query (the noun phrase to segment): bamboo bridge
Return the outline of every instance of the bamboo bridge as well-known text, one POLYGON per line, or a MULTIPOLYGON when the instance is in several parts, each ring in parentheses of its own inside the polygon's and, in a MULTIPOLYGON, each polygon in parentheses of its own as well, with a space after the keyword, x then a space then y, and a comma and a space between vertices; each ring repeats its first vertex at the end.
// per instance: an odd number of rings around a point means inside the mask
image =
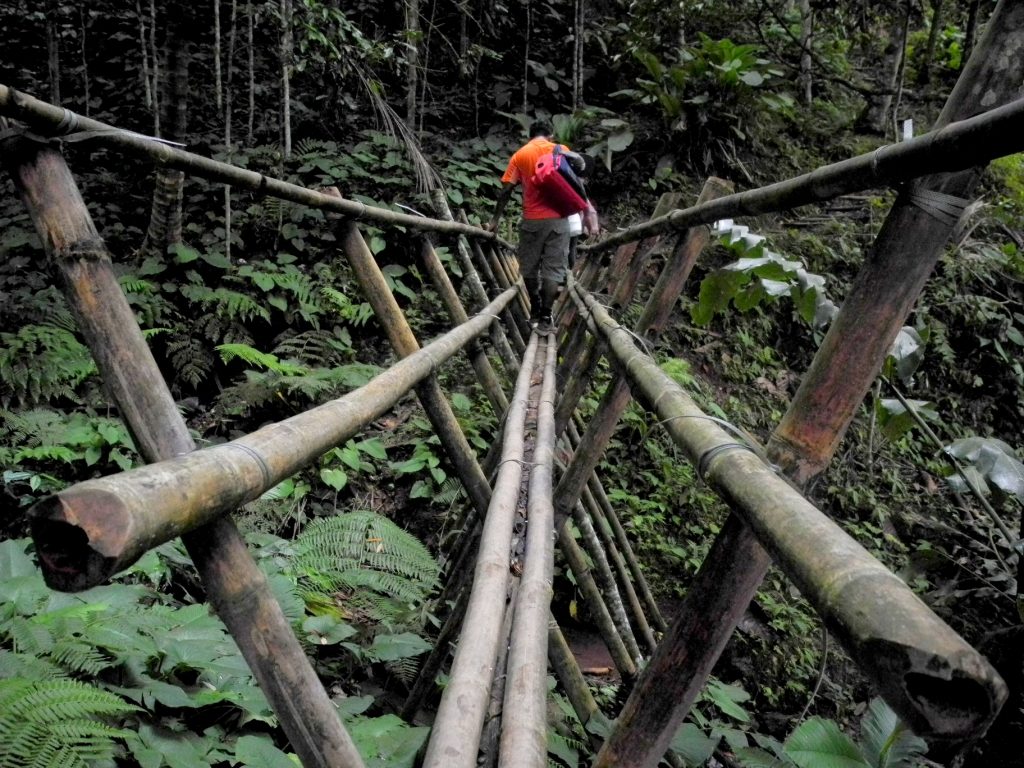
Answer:
POLYGON ((334 190, 314 191, 207 158, 86 118, 0 85, 0 115, 7 118, 0 155, 25 202, 108 387, 148 466, 69 487, 32 508, 32 532, 46 581, 57 590, 81 590, 105 581, 155 546, 181 535, 215 608, 230 629, 304 766, 363 766, 361 758, 229 514, 355 435, 413 390, 469 497, 471 510, 438 606, 453 605, 401 713, 415 715, 455 648, 423 765, 433 768, 475 767, 481 739, 500 739, 499 766, 546 766, 546 677, 549 664, 583 724, 601 719, 610 724, 594 766, 656 766, 662 759, 681 764, 668 747, 773 560, 797 586, 895 711, 932 744, 955 749, 983 735, 1007 697, 1007 687, 989 663, 930 610, 912 591, 803 496, 801 489, 827 466, 940 254, 985 162, 1024 149, 1024 99, 1017 97, 1024 66, 1016 36, 1024 27, 1024 3, 1004 3, 998 10, 931 133, 765 187, 733 195, 727 183, 711 178, 693 207, 663 211, 592 246, 560 301, 555 331, 540 335, 528 325, 528 301, 508 243, 451 215, 440 192, 437 219, 392 212, 345 199, 334 190), (226 444, 197 450, 115 278, 111 260, 58 146, 70 136, 209 180, 321 209, 335 220, 339 243, 400 361, 356 391, 226 444), (865 189, 898 185, 900 194, 785 415, 763 448, 726 430, 660 369, 642 344, 660 334, 715 221, 784 210, 865 189), (675 616, 662 617, 595 469, 631 397, 655 414, 671 438, 732 511, 675 616), (550 611, 553 553, 556 542, 577 581, 630 697, 614 722, 601 712, 550 611), (402 227, 419 241, 423 263, 451 318, 452 330, 421 347, 362 236, 359 223, 402 227), (496 414, 502 414, 501 440, 482 458, 471 449, 434 374, 458 353, 465 353, 496 414), (636 327, 624 328, 612 313, 630 303, 654 249, 668 254, 636 327), (616 371, 586 425, 573 416, 603 355, 616 371), (440 239, 453 244, 472 306, 467 311, 434 249, 440 239), (525 508, 528 522, 523 568, 510 569, 510 541, 525 508), (510 391, 494 369, 487 348, 516 379, 510 391), (500 710, 500 730, 484 724, 493 709, 500 710), (556 445, 571 458, 562 467, 555 460, 556 445))

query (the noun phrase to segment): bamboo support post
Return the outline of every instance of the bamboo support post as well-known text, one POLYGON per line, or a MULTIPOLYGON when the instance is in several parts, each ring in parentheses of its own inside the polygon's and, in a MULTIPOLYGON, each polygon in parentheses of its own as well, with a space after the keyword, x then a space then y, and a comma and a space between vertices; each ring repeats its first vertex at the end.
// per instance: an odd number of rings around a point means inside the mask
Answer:
POLYGON ((364 386, 342 397, 223 445, 214 446, 121 473, 76 484, 38 502, 30 512, 32 530, 47 583, 58 589, 77 591, 99 584, 133 563, 145 551, 207 523, 252 500, 317 459, 322 454, 357 434, 364 426, 388 411, 413 387, 432 374, 436 366, 448 360, 494 321, 493 312, 514 296, 508 291, 480 314, 389 368, 364 386))
POLYGON ((663 632, 667 629, 667 625, 655 600, 624 529, 599 479, 594 475, 589 482, 589 488, 614 536, 618 550, 624 558, 635 585, 639 589, 645 611, 658 631, 663 632))
POLYGON ((645 614, 643 606, 634 586, 624 559, 619 551, 608 521, 589 488, 584 488, 582 501, 600 537, 601 542, 614 566, 616 581, 629 607, 635 637, 642 638, 648 653, 653 653, 657 645, 657 641, 645 614))
MULTIPOLYGON (((450 279, 430 241, 424 237, 421 247, 421 253, 426 270, 443 302, 454 326, 467 322, 469 318, 450 279)), ((508 402, 495 372, 481 345, 473 340, 467 346, 467 352, 472 366, 497 418, 501 418, 508 406, 508 402)))
POLYGON ((528 520, 525 558, 508 661, 499 766, 514 768, 544 768, 547 764, 547 693, 548 621, 552 596, 553 564, 553 508, 551 502, 554 442, 553 403, 556 391, 555 366, 557 351, 553 337, 548 335, 543 384, 538 404, 536 437, 530 469, 528 520))
MULTIPOLYGON (((342 222, 339 239, 367 300, 371 305, 393 348, 400 357, 405 357, 419 350, 419 345, 408 322, 393 295, 367 244, 353 222, 342 222)), ((436 378, 430 375, 415 389, 426 414, 465 488, 471 502, 478 515, 484 515, 490 502, 490 486, 436 378)))
POLYGON ((515 306, 519 309, 515 314, 519 328, 524 337, 528 336, 530 332, 529 319, 531 311, 528 295, 524 278, 498 248, 491 247, 485 243, 480 245, 497 278, 500 285, 514 287, 518 290, 518 301, 515 306))
POLYGON ((625 645, 630 656, 639 668, 643 657, 631 625, 606 552, 589 515, 581 502, 573 506, 573 518, 580 532, 584 548, 593 564, 591 571, 594 575, 604 601, 619 636, 625 645))
POLYGON ((424 768, 471 768, 475 765, 500 637, 500 629, 509 579, 509 550, 522 470, 525 413, 539 337, 535 335, 527 348, 516 384, 505 425, 503 459, 489 507, 483 521, 484 527, 476 563, 471 595, 448 683, 440 703, 424 761, 424 768))
POLYGON ((517 349, 524 351, 526 344, 525 340, 529 335, 528 324, 524 323, 523 308, 523 299, 520 286, 509 280, 507 275, 501 270, 491 249, 485 250, 479 242, 473 241, 471 246, 477 262, 483 270, 491 275, 494 291, 502 291, 515 288, 517 295, 517 300, 509 307, 505 320, 505 327, 517 349))
MULTIPOLYGON (((593 298, 578 291, 577 300, 606 342, 640 397, 652 408, 707 482, 745 522, 753 535, 747 544, 742 525, 731 525, 729 547, 721 546, 704 563, 719 579, 702 590, 691 585, 687 600, 700 601, 702 609, 722 607, 720 594, 734 591, 730 587, 755 588, 761 577, 760 568, 732 569, 733 558, 761 565, 755 537, 800 589, 890 703, 919 734, 941 739, 961 739, 980 734, 996 715, 1006 695, 1005 684, 985 660, 926 607, 908 587, 809 502, 759 456, 738 442, 696 407, 691 398, 646 355, 640 352, 627 332, 619 328, 593 298), (748 580, 737 586, 736 577, 748 580)), ((670 741, 675 727, 651 729, 652 722, 666 720, 667 696, 678 696, 656 672, 648 671, 630 701, 595 765, 655 765, 670 741)), ((700 621, 674 623, 647 669, 663 671, 682 663, 693 679, 709 673, 717 654, 703 653, 703 645, 719 633, 727 637, 747 604, 734 605, 727 621, 707 622, 708 613, 689 613, 700 621)))
POLYGON ((558 542, 560 549, 576 580, 577 585, 592 613, 594 621, 608 649, 614 664, 626 687, 631 687, 637 675, 637 669, 632 657, 617 629, 616 625, 597 585, 583 552, 573 535, 570 526, 564 525, 558 531, 558 542))
MULTIPOLYGON (((21 137, 5 141, 1 158, 11 173, 47 253, 61 271, 65 291, 110 394, 118 406, 141 454, 150 462, 191 452, 195 447, 114 274, 109 254, 93 223, 65 161, 57 151, 21 137)), ((183 537, 215 609, 232 634, 304 766, 363 766, 360 756, 270 590, 266 578, 254 562, 233 522, 225 517, 183 537)))
MULTIPOLYGON (((475 306, 475 311, 489 303, 490 299, 476 267, 473 262, 473 254, 471 242, 463 234, 456 237, 456 255, 464 275, 464 282, 468 287, 475 306)), ((511 346, 503 325, 499 323, 491 327, 492 343, 502 361, 510 378, 514 378, 517 373, 519 361, 511 346)), ((435 207, 446 221, 455 221, 443 190, 437 189, 431 194, 435 207)), ((510 310, 505 309, 502 314, 506 325, 510 324, 510 310)), ((460 212, 459 222, 469 225, 464 214, 460 212)), ((502 291, 495 286, 495 296, 502 291)))

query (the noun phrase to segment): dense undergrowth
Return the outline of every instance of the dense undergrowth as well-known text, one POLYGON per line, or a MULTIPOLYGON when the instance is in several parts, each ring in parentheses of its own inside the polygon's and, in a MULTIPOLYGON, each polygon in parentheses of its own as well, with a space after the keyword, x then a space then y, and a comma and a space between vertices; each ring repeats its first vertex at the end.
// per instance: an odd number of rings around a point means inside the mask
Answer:
MULTIPOLYGON (((203 587, 179 544, 161 546, 110 585, 72 597, 43 587, 25 533, 29 505, 70 483, 136 466, 140 457, 109 399, 19 200, 6 177, 0 185, 0 539, 0 765, 79 759, 98 764, 293 766, 273 715, 221 623, 203 606, 203 587)), ((1019 693, 1020 618, 1012 552, 953 471, 945 447, 976 435, 989 443, 959 443, 960 459, 1013 531, 1019 526, 1020 472, 992 439, 1018 447, 1022 412, 1024 160, 1019 155, 992 163, 978 207, 972 205, 908 322, 907 336, 850 429, 832 466, 808 488, 809 497, 908 583, 950 624, 989 655, 1019 693), (940 440, 931 444, 893 391, 907 397, 940 440)), ((201 446, 222 442, 354 389, 394 360, 338 249, 334 222, 312 209, 235 191, 228 228, 222 188, 191 180, 184 187, 184 241, 159 254, 143 249, 153 179, 149 167, 79 143, 63 148, 116 265, 119 280, 183 414, 201 446)), ((786 40, 786 29, 735 9, 697 9, 705 31, 679 50, 661 39, 653 9, 634 3, 634 24, 595 23, 593 34, 611 54, 597 66, 613 89, 574 111, 565 106, 566 69, 534 60, 528 116, 514 105, 517 86, 493 50, 477 51, 476 68, 494 66, 493 114, 457 88, 448 104, 436 101, 417 140, 445 185, 448 201, 479 220, 490 208, 520 123, 535 115, 552 120, 561 139, 602 158, 589 187, 608 228, 646 218, 662 192, 680 192, 687 205, 710 173, 749 188, 874 148, 881 140, 853 129, 861 97, 826 80, 810 105, 798 105, 791 85, 792 63, 766 53, 786 40)), ((238 513, 240 525, 369 765, 412 766, 426 737, 430 706, 411 724, 396 715, 448 607, 432 601, 466 505, 464 495, 417 402, 411 396, 361 434, 238 513)), ((765 440, 781 417, 892 202, 892 193, 871 192, 725 229, 704 255, 656 352, 664 368, 710 412, 765 440)), ((786 578, 772 570, 675 746, 692 766, 740 758, 745 765, 800 765, 807 745, 837 744, 869 765, 885 765, 877 735, 888 735, 911 766, 921 749, 879 702, 786 578)), ((406 151, 343 86, 355 82, 309 30, 292 157, 285 160, 268 107, 247 146, 227 149, 215 129, 213 102, 200 100, 191 146, 197 151, 310 187, 337 185, 350 199, 431 213, 406 151)), ((726 513, 650 415, 634 404, 624 416, 600 472, 661 600, 669 613, 686 591, 726 513)), ((410 232, 364 228, 367 240, 421 341, 449 327, 439 301, 418 265, 418 243, 410 232)), ((455 360, 439 374, 462 428, 481 456, 493 441, 498 421, 463 360, 455 360)), ((585 764, 590 747, 566 700, 552 692, 550 760, 561 767, 585 764)), ((908 95, 905 110, 925 125, 956 75, 959 39, 952 32, 939 39, 942 65, 931 87, 908 95)), ((117 61, 93 62, 95 108, 114 123, 139 127, 142 101, 116 100, 117 61)), ((1018 697, 966 764, 1011 764, 1023 729, 1018 697)), ((854 76, 850 60, 870 57, 871 42, 833 34, 817 43, 837 79, 854 76)), ((587 616, 566 568, 556 578, 556 614, 586 626, 587 616)), ((389 66, 371 42, 341 24, 344 51, 359 47, 358 66, 389 66)), ((619 702, 614 682, 594 687, 609 710, 619 702)), ((457 281, 459 265, 442 241, 437 251, 457 281)), ((583 401, 583 420, 599 400, 602 378, 583 401)), ((641 282, 642 297, 656 275, 657 257, 641 282)), ((26 86, 45 80, 22 66, 26 86)), ((917 77, 912 46, 908 79, 917 77)))

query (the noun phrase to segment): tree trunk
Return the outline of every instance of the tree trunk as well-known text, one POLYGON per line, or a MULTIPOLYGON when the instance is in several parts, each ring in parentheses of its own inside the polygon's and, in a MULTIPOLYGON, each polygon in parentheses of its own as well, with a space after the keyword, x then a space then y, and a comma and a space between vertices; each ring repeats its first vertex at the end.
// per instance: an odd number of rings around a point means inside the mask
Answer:
MULTIPOLYGON (((191 47, 186 35, 180 34, 185 27, 184 20, 171 18, 168 22, 165 43, 166 80, 163 84, 164 90, 160 103, 160 123, 163 127, 163 137, 173 141, 184 141, 187 128, 187 118, 189 75, 191 47)), ((157 172, 149 225, 142 251, 148 255, 159 256, 165 254, 167 246, 182 242, 182 198, 184 183, 184 172, 160 167, 157 172)))
POLYGON ((290 157, 292 150, 291 127, 290 78, 293 53, 292 20, 292 0, 280 0, 282 30, 281 49, 282 83, 282 119, 283 141, 283 155, 286 159, 290 157))
POLYGON ((878 92, 867 97, 867 103, 856 124, 856 130, 861 132, 882 135, 886 133, 888 123, 887 119, 892 105, 900 64, 905 46, 903 31, 906 19, 905 7, 901 7, 898 14, 893 20, 887 44, 880 67, 883 76, 878 82, 878 92))
POLYGON ((964 48, 961 63, 961 68, 965 65, 971 54, 975 44, 979 18, 980 4, 980 0, 971 0, 965 32, 965 37, 964 48))
POLYGON ((574 37, 573 82, 572 107, 574 112, 583 104, 583 58, 584 36, 585 0, 575 0, 574 37))
POLYGON ((255 76, 254 53, 254 23, 255 9, 251 1, 247 4, 248 60, 248 107, 247 130, 247 145, 251 147, 253 143, 255 111, 255 76))
POLYGON ((804 103, 810 106, 812 99, 813 82, 811 72, 812 63, 811 48, 813 41, 813 10, 809 0, 801 0, 800 4, 801 20, 801 35, 800 42, 801 46, 800 69, 800 89, 804 103))
POLYGON ((154 128, 154 135, 161 136, 161 117, 160 113, 163 106, 163 100, 161 92, 160 57, 156 39, 157 18, 155 0, 150 0, 149 5, 150 24, 149 31, 149 49, 153 67, 152 72, 154 128))
POLYGON ((57 0, 48 0, 46 11, 47 51, 48 65, 48 70, 50 85, 50 101, 54 104, 61 104, 60 79, 59 34, 59 17, 60 7, 57 0))
POLYGON ((142 65, 141 69, 143 76, 144 102, 147 108, 153 109, 153 95, 151 85, 151 75, 149 59, 149 53, 146 38, 146 26, 142 11, 140 0, 135 0, 137 17, 138 17, 140 50, 142 58, 142 65))
POLYGON ((407 0, 405 8, 406 14, 406 59, 407 63, 406 124, 412 132, 416 130, 420 28, 420 0, 407 0))
POLYGON ((908 6, 904 21, 901 37, 901 41, 899 63, 895 80, 896 86, 896 91, 892 108, 892 135, 894 141, 898 141, 900 137, 898 112, 899 113, 903 94, 906 64, 906 55, 910 18, 910 10, 908 6))
POLYGON ((221 67, 221 58, 222 54, 221 45, 221 33, 220 0, 213 0, 214 32, 214 51, 213 55, 214 75, 214 90, 215 102, 218 109, 222 108, 223 104, 223 83, 221 67))
POLYGON ((933 0, 933 10, 927 43, 918 74, 917 81, 918 85, 925 85, 929 83, 931 78, 931 70, 937 42, 938 33, 942 27, 943 21, 943 14, 946 0, 933 0))
POLYGON ((532 9, 531 0, 526 0, 525 6, 526 10, 526 27, 524 41, 524 46, 522 96, 522 113, 528 112, 528 103, 529 63, 531 51, 532 17, 532 9))
POLYGON ((80 25, 80 48, 84 101, 84 114, 88 117, 90 113, 90 84, 86 51, 86 37, 87 33, 86 22, 86 12, 84 6, 79 5, 80 25))
MULTIPOLYGON (((224 134, 226 161, 230 163, 232 158, 232 81, 236 38, 237 0, 231 0, 231 8, 225 89, 224 126, 224 134)), ((230 262, 231 256, 232 224, 231 191, 231 185, 224 185, 225 247, 225 256, 230 262)))

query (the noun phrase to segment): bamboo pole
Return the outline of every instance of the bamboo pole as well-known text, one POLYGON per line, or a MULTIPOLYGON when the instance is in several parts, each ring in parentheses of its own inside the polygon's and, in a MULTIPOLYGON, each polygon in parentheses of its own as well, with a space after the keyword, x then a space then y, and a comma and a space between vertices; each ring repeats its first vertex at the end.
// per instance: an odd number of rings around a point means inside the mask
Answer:
POLYGON ((398 212, 319 192, 181 150, 155 139, 118 128, 47 103, 0 83, 0 114, 26 123, 37 133, 60 140, 73 141, 89 140, 134 156, 147 158, 162 167, 173 168, 215 182, 233 186, 339 214, 347 219, 371 221, 378 224, 408 227, 415 230, 464 235, 513 247, 492 233, 474 226, 398 212))
POLYGON ((543 383, 538 405, 536 438, 531 462, 526 553, 508 659, 499 762, 500 768, 545 768, 547 761, 547 666, 548 621, 553 590, 553 508, 551 502, 554 442, 553 406, 556 390, 555 373, 556 347, 553 336, 549 335, 543 383))
MULTIPOLYGON (((468 287, 476 310, 488 304, 490 300, 473 260, 470 242, 465 236, 459 234, 456 238, 455 252, 464 275, 464 282, 468 287)), ((497 351, 510 378, 514 378, 518 370, 518 358, 513 352, 503 325, 499 323, 491 327, 492 344, 497 351)), ((443 189, 437 188, 430 194, 435 207, 446 221, 455 221, 443 189)), ((505 324, 509 324, 509 310, 505 309, 502 315, 505 319, 505 324)), ((460 212, 459 223, 469 224, 464 214, 460 212)), ((495 295, 502 292, 495 290, 495 295)))
POLYGON ((578 502, 574 506, 572 511, 574 520, 580 532, 584 548, 593 564, 592 573, 594 573, 605 603, 619 635, 622 639, 630 656, 639 668, 642 662, 643 656, 629 621, 607 554, 595 529, 590 516, 582 503, 578 502))
MULTIPOLYGON (((568 514, 575 504, 587 482, 605 452, 622 414, 631 400, 630 389, 620 372, 612 378, 595 413, 578 445, 568 468, 555 491, 556 520, 568 514)), ((693 267, 711 237, 707 227, 693 227, 682 236, 666 261, 635 330, 636 334, 654 338, 667 321, 693 267)), ((731 183, 712 177, 705 182, 697 201, 698 205, 728 194, 732 187, 731 183)), ((591 346, 596 356, 602 346, 599 338, 591 346)), ((628 301, 625 292, 617 295, 628 301)), ((568 412, 568 403, 562 412, 568 412)))
POLYGON ((513 574, 510 585, 497 658, 494 666, 489 705, 479 747, 479 756, 476 764, 478 768, 494 768, 498 765, 499 753, 499 743, 505 718, 504 705, 508 676, 507 672, 513 628, 518 621, 518 599, 520 588, 520 578, 513 574))
MULTIPOLYGON (((800 494, 760 456, 748 450, 699 409, 684 391, 634 344, 628 332, 620 328, 592 297, 576 292, 581 312, 585 309, 638 394, 658 415, 675 443, 686 453, 710 487, 718 492, 811 603, 892 706, 918 734, 949 740, 977 736, 991 723, 1006 696, 1006 686, 986 660, 935 615, 909 588, 800 494)), ((666 749, 675 729, 649 730, 653 708, 667 706, 657 687, 667 688, 656 672, 647 672, 630 701, 638 702, 644 693, 654 699, 641 707, 627 705, 612 736, 595 765, 654 765, 666 749), (644 743, 622 750, 622 734, 644 743)), ((702 655, 692 645, 685 649, 676 642, 680 622, 675 623, 647 669, 671 669, 685 654, 702 655)), ((736 551, 731 557, 704 562, 721 577, 730 571, 732 557, 754 558, 756 543, 744 544, 743 528, 736 525, 735 536, 715 554, 736 551)), ((691 589, 689 595, 710 605, 719 599, 713 594, 734 582, 731 576, 707 591, 691 589)), ((710 631, 690 629, 687 640, 694 641, 693 632, 706 639, 710 631)), ((702 660, 708 674, 715 657, 702 660)), ((737 621, 746 603, 734 612, 737 621)), ((703 613, 702 624, 712 624, 703 613)))
MULTIPOLYGON (((472 241, 471 248, 477 263, 483 271, 491 276, 492 286, 495 291, 503 291, 513 287, 520 293, 520 287, 513 284, 499 267, 496 261, 492 262, 487 253, 494 254, 489 248, 486 252, 480 242, 472 241)), ((522 326, 523 320, 521 303, 523 298, 519 296, 505 315, 505 327, 511 338, 515 347, 521 352, 525 350, 526 344, 525 338, 529 336, 528 327, 522 326)))
POLYGON ((441 700, 423 764, 425 768, 471 768, 475 766, 499 642, 509 578, 509 550, 522 470, 525 413, 539 337, 534 334, 523 360, 505 425, 503 458, 489 508, 486 513, 469 604, 447 686, 441 700))
MULTIPOLYGON (((673 229, 683 229, 724 219, 752 216, 790 209, 881 186, 893 186, 928 173, 959 171, 984 164, 993 159, 1024 150, 1024 101, 1019 99, 974 116, 958 115, 955 122, 948 122, 929 133, 826 166, 806 174, 763 187, 739 193, 698 206, 674 211, 658 219, 623 230, 588 248, 588 255, 603 251, 624 243, 673 229)), ((1016 48, 1012 44, 1003 62, 1012 60, 1016 48)), ((999 103, 989 100, 982 108, 999 103)))
MULTIPOLYGON (((468 321, 468 316, 450 279, 436 252, 428 239, 424 238, 422 242, 421 253, 426 270, 443 302, 454 325, 459 325, 468 321)), ((490 402, 495 416, 501 418, 508 406, 508 402, 495 372, 481 345, 475 340, 469 343, 466 349, 477 378, 490 402)))
POLYGON ((625 602, 629 605, 634 631, 634 636, 642 638, 648 653, 653 653, 658 643, 645 614, 643 606, 630 578, 624 559, 618 549, 608 521, 589 488, 584 488, 582 502, 600 537, 601 543, 614 566, 616 582, 620 587, 620 594, 625 594, 625 602))
POLYGON ((367 424, 392 408, 411 388, 432 374, 436 366, 448 360, 494 321, 494 312, 514 297, 509 290, 483 312, 381 373, 366 385, 342 397, 228 443, 214 446, 117 474, 79 483, 37 503, 30 511, 32 530, 47 583, 55 589, 78 591, 99 584, 130 565, 147 550, 202 525, 255 498, 358 433, 367 424))
MULTIPOLYGON (((339 240, 367 300, 371 305, 393 348, 400 357, 405 357, 419 350, 419 345, 408 322, 393 295, 368 246, 354 223, 348 221, 341 224, 339 240)), ((456 471, 478 515, 484 515, 490 502, 490 486, 435 377, 429 376, 415 388, 424 410, 456 471)))
MULTIPOLYGON (((54 149, 20 138, 5 140, 0 160, 7 167, 35 225, 46 252, 61 271, 66 296, 75 313, 110 394, 118 406, 141 454, 149 462, 191 452, 195 447, 117 281, 107 252, 64 160, 54 149)), ((210 600, 228 628, 279 719, 293 749, 305 766, 363 766, 362 760, 261 573, 230 518, 223 518, 185 536, 183 541, 198 570, 210 600)))
POLYGON ((590 481, 590 489, 614 535, 619 551, 624 558, 634 581, 640 591, 646 613, 651 617, 655 627, 662 633, 667 629, 667 625, 654 598, 624 529, 607 495, 603 486, 595 474, 590 481))

